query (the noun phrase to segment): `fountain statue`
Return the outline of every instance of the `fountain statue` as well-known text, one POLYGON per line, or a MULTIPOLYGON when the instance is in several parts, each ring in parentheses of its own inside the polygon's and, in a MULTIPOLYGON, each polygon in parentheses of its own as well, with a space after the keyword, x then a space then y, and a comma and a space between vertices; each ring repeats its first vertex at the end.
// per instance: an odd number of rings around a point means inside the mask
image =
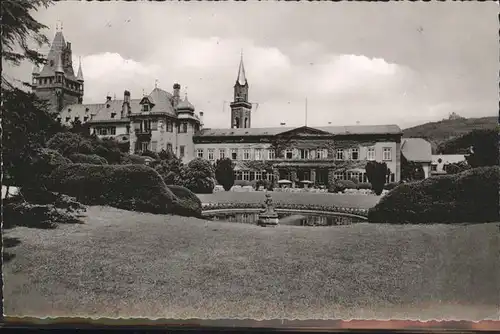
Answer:
POLYGON ((262 210, 259 214, 258 218, 258 222, 257 224, 261 226, 274 226, 278 225, 279 221, 278 215, 274 208, 274 206, 272 198, 270 194, 266 194, 266 199, 264 203, 264 210, 262 210))

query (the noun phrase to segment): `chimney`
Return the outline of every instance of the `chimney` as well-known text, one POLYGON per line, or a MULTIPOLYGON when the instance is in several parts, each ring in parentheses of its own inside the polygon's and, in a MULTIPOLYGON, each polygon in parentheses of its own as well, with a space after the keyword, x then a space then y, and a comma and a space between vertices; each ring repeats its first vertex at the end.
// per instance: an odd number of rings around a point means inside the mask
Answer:
POLYGON ((176 107, 180 100, 180 84, 176 83, 173 86, 173 106, 176 107))
POLYGON ((130 92, 126 90, 124 92, 124 98, 122 106, 122 111, 121 116, 122 118, 126 117, 131 113, 130 102, 130 92))
POLYGON ((200 111, 199 114, 200 123, 200 127, 203 128, 203 124, 204 124, 203 120, 204 112, 200 111))

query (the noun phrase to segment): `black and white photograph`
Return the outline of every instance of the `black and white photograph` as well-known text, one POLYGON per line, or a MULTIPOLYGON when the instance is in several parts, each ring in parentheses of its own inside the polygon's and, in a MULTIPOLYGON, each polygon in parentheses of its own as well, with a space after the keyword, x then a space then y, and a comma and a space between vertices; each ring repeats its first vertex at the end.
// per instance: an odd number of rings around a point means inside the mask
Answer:
POLYGON ((7 318, 172 319, 282 321, 331 320, 500 321, 499 108, 499 68, 498 2, 221 1, 88 1, 2 0, 2 176, 3 314, 7 318))

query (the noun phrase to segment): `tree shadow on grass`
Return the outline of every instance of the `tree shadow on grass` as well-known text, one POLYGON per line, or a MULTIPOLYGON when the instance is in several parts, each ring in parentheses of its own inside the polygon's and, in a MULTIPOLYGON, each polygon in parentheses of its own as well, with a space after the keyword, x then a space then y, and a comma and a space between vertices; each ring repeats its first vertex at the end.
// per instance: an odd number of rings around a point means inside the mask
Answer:
MULTIPOLYGON (((20 238, 4 237, 2 241, 2 244, 4 249, 9 248, 12 248, 17 246, 22 242, 18 239, 20 238)), ((3 263, 6 263, 12 260, 15 256, 15 254, 8 252, 4 250, 2 255, 3 261, 3 263)))

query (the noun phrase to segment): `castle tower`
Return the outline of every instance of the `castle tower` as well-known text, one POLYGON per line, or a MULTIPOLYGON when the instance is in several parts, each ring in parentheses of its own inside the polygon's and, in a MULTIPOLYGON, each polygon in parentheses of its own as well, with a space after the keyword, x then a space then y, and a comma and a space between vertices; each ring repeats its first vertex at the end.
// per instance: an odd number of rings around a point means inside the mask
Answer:
POLYGON ((81 70, 81 62, 78 73, 78 78, 74 73, 72 61, 72 54, 71 43, 65 41, 62 31, 58 30, 56 33, 49 52, 47 56, 47 61, 40 72, 34 70, 32 74, 33 91, 38 97, 47 101, 50 105, 53 112, 60 112, 65 106, 73 104, 81 104, 83 101, 83 73, 81 70))
POLYGON ((248 82, 246 78, 244 66, 243 61, 243 55, 241 55, 240 65, 236 82, 234 86, 234 101, 230 103, 231 113, 231 128, 251 128, 251 111, 252 105, 248 101, 248 91, 249 87, 248 82))

